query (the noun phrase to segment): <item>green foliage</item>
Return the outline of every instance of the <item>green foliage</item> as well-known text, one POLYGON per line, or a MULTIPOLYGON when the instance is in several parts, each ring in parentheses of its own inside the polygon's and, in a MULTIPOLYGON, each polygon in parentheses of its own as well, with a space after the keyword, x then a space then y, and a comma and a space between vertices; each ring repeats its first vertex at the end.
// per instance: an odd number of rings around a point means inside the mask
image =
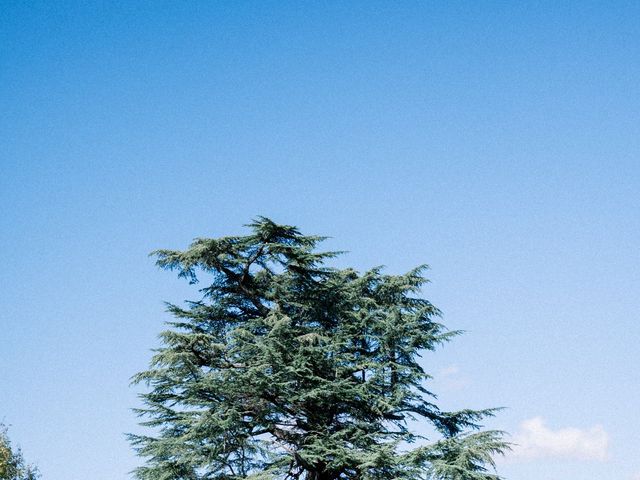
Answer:
POLYGON ((338 253, 315 251, 322 237, 302 235, 295 227, 276 224, 264 217, 251 224, 251 235, 196 240, 186 251, 160 250, 155 253, 158 265, 196 284, 203 273, 208 278, 199 301, 189 302, 187 308, 169 304, 168 309, 174 317, 170 330, 161 333, 162 347, 155 352, 150 369, 135 376, 133 381, 146 383, 150 392, 142 395, 145 407, 137 410, 153 434, 130 436, 135 449, 148 460, 135 474, 142 480, 226 480, 245 479, 366 480, 435 478, 442 479, 496 479, 486 468, 493 466, 492 456, 507 449, 500 432, 467 433, 479 427, 478 422, 495 410, 441 411, 427 387, 429 376, 418 362, 421 352, 434 349, 459 333, 448 331, 437 321, 440 311, 419 295, 425 267, 419 267, 403 275, 386 275, 378 267, 359 275, 354 269, 330 269, 325 262, 338 253), (410 429, 413 420, 431 423, 441 438, 429 444, 410 429))
POLYGON ((4 425, 0 424, 0 480, 37 480, 40 476, 36 467, 26 464, 21 451, 19 448, 13 449, 7 433, 7 429, 4 425))

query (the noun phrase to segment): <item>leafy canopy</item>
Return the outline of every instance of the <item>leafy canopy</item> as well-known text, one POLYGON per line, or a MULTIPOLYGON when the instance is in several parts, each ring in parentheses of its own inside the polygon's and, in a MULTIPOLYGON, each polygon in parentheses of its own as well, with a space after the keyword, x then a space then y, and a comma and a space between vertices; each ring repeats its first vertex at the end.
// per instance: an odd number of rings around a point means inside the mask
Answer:
POLYGON ((36 467, 27 464, 24 459, 20 448, 13 448, 7 433, 7 429, 4 425, 0 424, 0 480, 37 480, 40 476, 36 467))
POLYGON ((508 448, 497 431, 475 431, 480 420, 495 410, 442 411, 435 403, 435 396, 426 387, 429 377, 418 361, 422 352, 434 349, 459 332, 448 332, 437 320, 441 312, 420 295, 425 267, 419 267, 403 275, 386 275, 378 267, 361 274, 354 270, 330 268, 326 263, 338 253, 315 250, 322 237, 302 235, 296 227, 277 224, 262 216, 252 223, 250 235, 196 239, 186 251, 162 250, 154 252, 159 266, 174 271, 194 284, 206 275, 201 300, 189 302, 185 308, 169 304, 168 309, 174 317, 148 370, 135 376, 133 381, 146 383, 149 391, 142 395, 145 407, 137 410, 151 429, 151 435, 131 435, 133 446, 148 461, 135 472, 140 480, 191 479, 195 480, 276 479, 330 480, 437 479, 495 479, 492 456, 508 448), (411 431, 412 419, 431 424, 440 435, 430 442, 411 431))

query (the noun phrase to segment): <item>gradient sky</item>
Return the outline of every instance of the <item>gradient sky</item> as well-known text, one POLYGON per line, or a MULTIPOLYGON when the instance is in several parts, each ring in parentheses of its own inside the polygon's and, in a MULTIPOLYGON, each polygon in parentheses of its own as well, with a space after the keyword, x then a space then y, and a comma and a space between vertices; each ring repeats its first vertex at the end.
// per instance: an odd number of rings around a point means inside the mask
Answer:
POLYGON ((468 333, 424 360, 444 408, 507 406, 488 426, 508 430, 523 447, 501 463, 499 471, 511 480, 630 480, 640 478, 640 321, 640 3, 636 2, 85 2, 4 2, 0 6, 0 239, 0 416, 29 459, 39 464, 46 480, 122 480, 138 463, 123 435, 138 429, 130 408, 139 405, 128 378, 145 367, 167 316, 162 302, 197 298, 197 292, 170 273, 158 271, 147 254, 155 248, 184 248, 193 237, 236 234, 257 214, 299 226, 304 232, 331 235, 326 247, 350 251, 336 263, 364 269, 381 263, 397 274, 423 262, 432 266, 425 295, 444 311, 444 323, 468 333))

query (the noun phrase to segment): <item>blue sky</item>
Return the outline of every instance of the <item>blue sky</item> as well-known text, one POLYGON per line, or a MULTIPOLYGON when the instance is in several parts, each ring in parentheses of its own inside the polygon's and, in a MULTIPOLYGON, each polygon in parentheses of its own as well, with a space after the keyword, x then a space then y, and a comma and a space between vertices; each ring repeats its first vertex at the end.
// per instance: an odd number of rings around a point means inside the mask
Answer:
POLYGON ((127 379, 146 366, 166 316, 162 302, 196 298, 196 292, 169 273, 158 271, 146 254, 156 248, 184 248, 193 237, 235 234, 257 214, 300 226, 304 232, 331 235, 326 247, 350 251, 337 262, 363 269, 380 264, 397 273, 424 262, 432 266, 425 295, 445 312, 445 324, 468 333, 424 360, 445 408, 507 406, 488 426, 508 430, 522 447, 500 464, 500 472, 511 480, 634 480, 639 478, 640 319, 640 3, 614 2, 190 2, 4 2, 0 8, 0 245, 4 263, 0 273, 0 415, 28 458, 38 463, 47 480, 124 480, 137 462, 123 435, 138 428, 130 408, 139 405, 127 379))

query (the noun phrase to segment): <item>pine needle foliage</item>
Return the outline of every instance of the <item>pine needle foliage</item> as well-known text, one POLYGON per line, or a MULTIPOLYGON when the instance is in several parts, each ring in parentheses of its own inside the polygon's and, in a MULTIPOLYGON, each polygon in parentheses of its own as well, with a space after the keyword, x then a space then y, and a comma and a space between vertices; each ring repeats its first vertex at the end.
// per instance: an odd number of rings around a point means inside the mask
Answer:
POLYGON ((328 480, 457 479, 494 480, 492 457, 508 448, 499 431, 473 432, 482 418, 494 414, 494 410, 442 411, 435 403, 435 395, 427 389, 429 376, 419 363, 420 354, 434 349, 457 335, 438 322, 440 311, 419 294, 424 281, 424 265, 402 275, 387 275, 378 267, 361 274, 352 269, 329 268, 326 262, 339 253, 316 250, 323 237, 302 235, 298 229, 260 217, 250 224, 250 235, 196 239, 186 251, 162 250, 154 251, 159 267, 174 271, 194 284, 206 276, 201 298, 182 307, 168 303, 168 310, 174 318, 151 362, 150 368, 134 377, 133 382, 147 384, 148 393, 141 394, 145 407, 136 410, 152 434, 130 436, 133 446, 147 462, 134 473, 141 480, 328 480), (429 422, 439 434, 437 439, 427 440, 412 432, 413 421, 429 422))

